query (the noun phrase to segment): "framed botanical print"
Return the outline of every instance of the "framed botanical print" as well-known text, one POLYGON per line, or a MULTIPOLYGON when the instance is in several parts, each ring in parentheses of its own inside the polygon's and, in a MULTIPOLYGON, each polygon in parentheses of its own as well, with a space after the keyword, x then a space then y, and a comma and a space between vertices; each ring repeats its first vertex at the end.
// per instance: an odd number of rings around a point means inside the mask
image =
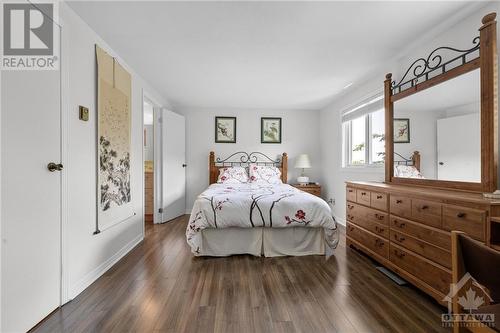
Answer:
POLYGON ((394 127, 394 143, 410 143, 410 119, 406 118, 394 118, 393 129, 394 127))
POLYGON ((215 117, 215 143, 236 143, 236 117, 215 117))
POLYGON ((261 143, 281 143, 282 129, 281 123, 282 119, 280 118, 273 118, 261 117, 261 143))

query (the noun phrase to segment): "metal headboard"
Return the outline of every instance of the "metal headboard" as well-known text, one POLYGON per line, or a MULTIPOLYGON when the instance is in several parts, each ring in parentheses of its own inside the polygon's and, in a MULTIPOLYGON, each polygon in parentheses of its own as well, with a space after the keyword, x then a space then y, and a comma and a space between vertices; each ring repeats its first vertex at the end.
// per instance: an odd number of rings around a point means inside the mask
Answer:
POLYGON ((394 160, 394 164, 396 165, 400 165, 415 166, 416 169, 420 171, 420 153, 416 150, 412 155, 411 157, 407 158, 396 152, 393 154, 401 159, 397 160, 395 157, 394 160))
POLYGON ((268 156, 260 152, 253 152, 249 153, 245 152, 237 152, 222 160, 219 156, 215 161, 216 166, 234 166, 241 165, 245 166, 251 163, 270 166, 281 167, 281 159, 277 158, 274 160, 268 156))
POLYGON ((252 163, 253 164, 268 166, 273 166, 279 168, 282 174, 282 180, 285 184, 287 180, 287 153, 283 153, 280 157, 274 159, 261 152, 253 152, 249 153, 241 151, 232 154, 226 158, 215 157, 215 153, 210 151, 209 160, 209 180, 210 184, 215 183, 219 173, 219 169, 225 167, 243 166, 245 167, 252 163))

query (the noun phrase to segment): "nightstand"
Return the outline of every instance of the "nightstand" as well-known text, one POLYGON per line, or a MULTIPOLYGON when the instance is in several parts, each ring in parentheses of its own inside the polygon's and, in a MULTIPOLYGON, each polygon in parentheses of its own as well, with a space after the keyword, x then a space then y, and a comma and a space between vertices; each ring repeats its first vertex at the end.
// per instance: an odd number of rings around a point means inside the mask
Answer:
POLYGON ((321 197, 321 185, 311 184, 302 185, 300 184, 292 184, 292 186, 301 190, 308 193, 321 197))

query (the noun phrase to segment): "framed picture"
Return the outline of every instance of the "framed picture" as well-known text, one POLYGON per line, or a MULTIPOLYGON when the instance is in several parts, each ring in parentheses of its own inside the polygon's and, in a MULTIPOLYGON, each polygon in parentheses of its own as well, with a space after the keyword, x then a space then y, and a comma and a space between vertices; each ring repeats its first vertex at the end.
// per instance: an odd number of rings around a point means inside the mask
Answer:
POLYGON ((272 118, 262 117, 261 120, 261 143, 281 143, 282 129, 281 122, 282 118, 272 118))
POLYGON ((236 117, 215 117, 215 143, 236 143, 236 117))
POLYGON ((394 130, 394 143, 410 143, 410 119, 406 118, 394 118, 394 126, 393 124, 394 130))

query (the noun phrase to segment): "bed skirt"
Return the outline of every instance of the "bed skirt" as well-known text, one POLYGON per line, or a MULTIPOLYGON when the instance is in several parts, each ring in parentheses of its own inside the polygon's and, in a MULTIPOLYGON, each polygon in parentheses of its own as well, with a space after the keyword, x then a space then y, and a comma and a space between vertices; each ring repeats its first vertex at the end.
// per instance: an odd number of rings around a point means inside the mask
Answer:
POLYGON ((227 256, 239 254, 248 254, 256 256, 274 257, 283 256, 325 255, 324 228, 291 227, 289 228, 240 228, 206 229, 202 230, 202 243, 199 254, 201 256, 227 256))

